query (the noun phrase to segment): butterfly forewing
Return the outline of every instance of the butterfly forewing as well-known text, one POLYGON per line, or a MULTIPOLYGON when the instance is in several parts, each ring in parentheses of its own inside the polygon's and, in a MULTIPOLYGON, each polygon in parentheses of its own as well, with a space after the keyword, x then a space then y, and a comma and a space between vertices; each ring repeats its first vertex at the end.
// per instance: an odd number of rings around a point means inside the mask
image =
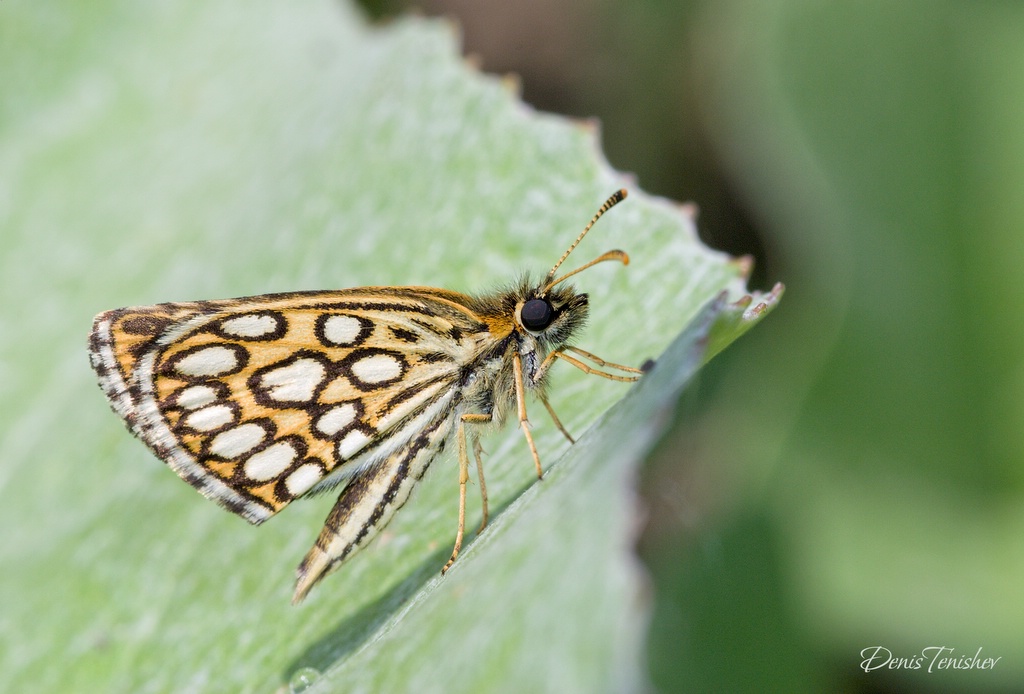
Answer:
POLYGON ((258 524, 307 491, 342 481, 409 444, 415 435, 451 412, 461 372, 486 346, 487 326, 466 306, 467 298, 457 293, 423 288, 371 288, 367 289, 271 295, 226 301, 168 304, 111 311, 97 316, 91 338, 92 362, 113 405, 134 432, 189 483, 224 506, 258 524))

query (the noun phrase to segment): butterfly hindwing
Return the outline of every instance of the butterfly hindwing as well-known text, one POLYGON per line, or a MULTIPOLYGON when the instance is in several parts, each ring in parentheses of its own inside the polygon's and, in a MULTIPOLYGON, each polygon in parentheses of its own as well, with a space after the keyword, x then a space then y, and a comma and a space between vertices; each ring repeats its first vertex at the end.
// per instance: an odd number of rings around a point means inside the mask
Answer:
POLYGON ((396 454, 429 425, 434 425, 454 407, 462 370, 478 356, 485 327, 466 305, 468 298, 456 293, 422 288, 374 288, 272 295, 224 301, 169 304, 115 310, 97 316, 90 340, 91 360, 112 405, 134 433, 183 478, 207 496, 254 523, 262 522, 302 494, 340 482, 396 454))

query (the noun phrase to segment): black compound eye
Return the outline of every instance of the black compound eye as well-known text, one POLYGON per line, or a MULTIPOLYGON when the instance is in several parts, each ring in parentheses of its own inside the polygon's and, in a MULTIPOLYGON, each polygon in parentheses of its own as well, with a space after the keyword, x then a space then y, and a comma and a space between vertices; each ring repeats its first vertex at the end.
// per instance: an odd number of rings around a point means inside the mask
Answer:
POLYGON ((529 331, 538 332, 549 326, 554 318, 554 310, 550 303, 542 299, 531 299, 523 304, 520 313, 521 321, 524 327, 529 331))

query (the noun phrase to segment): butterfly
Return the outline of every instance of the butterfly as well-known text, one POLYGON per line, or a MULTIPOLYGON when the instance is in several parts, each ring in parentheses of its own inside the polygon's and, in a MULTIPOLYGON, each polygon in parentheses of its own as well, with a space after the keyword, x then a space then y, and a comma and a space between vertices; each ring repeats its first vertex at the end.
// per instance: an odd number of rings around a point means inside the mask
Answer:
POLYGON ((314 585, 377 535, 404 503, 431 463, 445 451, 455 447, 459 465, 459 512, 455 545, 442 574, 455 562, 463 543, 470 453, 475 461, 482 502, 481 531, 489 521, 479 435, 513 417, 520 423, 539 479, 543 472, 527 417, 527 394, 536 395, 569 443, 574 443, 545 396, 549 369, 557 359, 609 380, 638 381, 641 370, 608 362, 569 344, 588 319, 588 298, 564 280, 604 260, 628 263, 627 254, 615 249, 560 277, 555 273, 600 217, 627 195, 622 189, 609 198, 546 275, 537 282, 525 277, 509 289, 478 296, 428 287, 375 286, 329 291, 309 291, 116 309, 97 315, 89 340, 90 361, 113 410, 153 452, 199 492, 254 524, 262 523, 297 498, 341 487, 341 492, 316 541, 298 567, 293 603, 302 601, 314 585))

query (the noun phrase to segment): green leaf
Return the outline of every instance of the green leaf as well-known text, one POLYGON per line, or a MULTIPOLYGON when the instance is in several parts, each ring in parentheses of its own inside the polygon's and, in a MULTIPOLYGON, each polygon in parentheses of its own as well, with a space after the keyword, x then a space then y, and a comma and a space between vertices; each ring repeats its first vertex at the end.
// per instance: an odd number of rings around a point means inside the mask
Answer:
POLYGON ((455 535, 457 466, 442 459, 386 533, 318 587, 302 608, 289 606, 294 567, 312 542, 333 498, 298 504, 258 530, 204 501, 128 435, 103 401, 85 357, 85 338, 93 314, 116 306, 370 284, 427 284, 476 293, 499 287, 522 271, 546 272, 609 193, 627 182, 602 160, 593 127, 534 112, 520 103, 507 82, 479 75, 461 60, 449 26, 416 19, 371 29, 346 7, 324 2, 138 4, 109 1, 58 7, 11 1, 1 7, 0 61, 5 65, 0 101, 0 221, 4 233, 0 281, 0 488, 6 493, 0 523, 10 529, 0 550, 0 589, 7 598, 0 622, 0 676, 9 691, 268 691, 324 674, 317 691, 350 690, 359 682, 398 690, 495 691, 514 677, 532 676, 537 690, 618 690, 639 686, 644 611, 630 541, 636 522, 630 481, 685 381, 701 361, 744 331, 778 299, 778 291, 745 313, 744 265, 699 245, 689 211, 636 191, 594 228, 569 262, 579 264, 614 246, 631 252, 630 268, 604 263, 577 278, 591 296, 592 320, 579 344, 614 362, 640 364, 672 347, 636 388, 558 367, 551 400, 570 431, 583 436, 571 449, 531 403, 537 445, 549 474, 538 484, 521 434, 512 426, 484 442, 494 520, 443 580, 437 575, 455 535), (722 292, 741 304, 702 308, 722 292))

